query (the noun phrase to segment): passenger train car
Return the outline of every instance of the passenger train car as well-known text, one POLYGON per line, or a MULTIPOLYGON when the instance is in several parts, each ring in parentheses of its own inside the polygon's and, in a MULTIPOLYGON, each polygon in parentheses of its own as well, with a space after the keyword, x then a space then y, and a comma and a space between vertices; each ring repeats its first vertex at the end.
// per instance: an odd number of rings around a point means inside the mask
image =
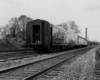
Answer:
POLYGON ((36 51, 44 50, 53 51, 61 49, 66 49, 74 47, 79 47, 86 46, 88 45, 88 41, 82 37, 76 34, 72 31, 66 29, 68 28, 65 27, 63 28, 59 26, 56 26, 48 22, 48 21, 37 19, 38 20, 29 21, 26 26, 26 42, 27 46, 30 46, 36 51))

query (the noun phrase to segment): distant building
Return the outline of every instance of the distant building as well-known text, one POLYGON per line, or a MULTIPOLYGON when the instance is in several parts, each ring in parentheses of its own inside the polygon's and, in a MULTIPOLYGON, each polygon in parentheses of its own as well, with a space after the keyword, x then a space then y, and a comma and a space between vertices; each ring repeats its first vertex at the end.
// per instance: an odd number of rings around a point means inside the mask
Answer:
POLYGON ((22 33, 20 30, 16 35, 16 42, 20 43, 23 42, 23 38, 22 33))

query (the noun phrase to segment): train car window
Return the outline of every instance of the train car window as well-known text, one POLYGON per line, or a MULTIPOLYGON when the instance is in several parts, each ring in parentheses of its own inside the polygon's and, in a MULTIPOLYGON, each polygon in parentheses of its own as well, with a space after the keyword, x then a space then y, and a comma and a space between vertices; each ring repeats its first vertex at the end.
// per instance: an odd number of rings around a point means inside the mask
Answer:
POLYGON ((32 38, 34 44, 35 43, 40 43, 40 25, 33 25, 32 28, 33 29, 32 32, 33 32, 32 36, 33 40, 32 38))

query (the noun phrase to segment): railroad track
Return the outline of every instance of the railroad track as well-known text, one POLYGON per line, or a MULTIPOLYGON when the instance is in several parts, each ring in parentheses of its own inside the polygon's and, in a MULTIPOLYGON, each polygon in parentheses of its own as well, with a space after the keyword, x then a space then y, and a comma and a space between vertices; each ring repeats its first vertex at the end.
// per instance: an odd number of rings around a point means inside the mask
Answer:
POLYGON ((21 51, 17 51, 13 52, 15 51, 12 51, 8 52, 10 51, 6 52, 7 51, 0 53, 0 62, 4 62, 9 60, 13 60, 25 58, 32 56, 37 56, 38 54, 31 50, 19 50, 21 51))
MULTIPOLYGON (((5 62, 9 60, 16 60, 26 58, 33 56, 35 56, 35 57, 39 55, 39 54, 35 52, 30 49, 27 50, 23 49, 22 50, 18 50, 6 51, 2 51, 4 52, 0 51, 0 62, 5 62)), ((59 53, 60 52, 57 53, 58 55, 59 53)), ((56 54, 56 53, 52 53, 55 54, 56 54)))
POLYGON ((94 47, 90 47, 88 48, 82 49, 70 52, 66 54, 66 53, 59 55, 49 58, 38 61, 31 63, 20 66, 5 70, 1 71, 0 72, 0 80, 35 80, 41 77, 46 73, 58 67, 63 64, 65 64, 63 63, 74 57, 80 54, 83 54, 92 48, 94 47))
POLYGON ((94 73, 94 80, 100 80, 100 50, 99 48, 96 52, 96 60, 94 73))
POLYGON ((33 52, 33 50, 29 49, 31 50, 22 49, 24 50, 12 50, 8 51, 10 50, 6 51, 0 51, 0 55, 8 54, 12 54, 21 53, 33 52))
POLYGON ((30 51, 31 50, 32 52, 32 49, 17 49, 15 50, 0 50, 0 54, 1 53, 5 52, 3 53, 8 52, 20 52, 23 51, 21 52, 26 51, 30 51))
POLYGON ((95 80, 100 80, 100 62, 95 65, 95 66, 94 79, 95 80))

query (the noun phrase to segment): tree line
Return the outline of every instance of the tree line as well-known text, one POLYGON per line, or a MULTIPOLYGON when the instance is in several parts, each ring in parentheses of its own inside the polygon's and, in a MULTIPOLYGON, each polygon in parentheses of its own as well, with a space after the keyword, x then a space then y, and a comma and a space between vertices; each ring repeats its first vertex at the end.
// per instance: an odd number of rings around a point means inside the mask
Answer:
MULTIPOLYGON (((0 34, 2 37, 3 38, 7 38, 8 36, 8 35, 13 38, 15 38, 18 32, 21 32, 22 34, 22 40, 25 41, 26 35, 26 26, 27 22, 33 20, 32 18, 25 15, 22 15, 18 17, 19 18, 15 17, 11 18, 8 23, 7 25, 3 26, 0 27, 0 34)), ((80 33, 80 29, 79 31, 78 26, 75 22, 76 21, 68 21, 70 22, 59 24, 64 27, 64 25, 67 29, 68 24, 70 26, 72 30, 76 33, 80 33)))
POLYGON ((26 30, 26 26, 27 22, 33 20, 33 19, 25 15, 22 15, 18 17, 19 18, 15 17, 10 19, 7 25, 3 26, 0 27, 0 31, 2 38, 6 38, 9 34, 12 38, 15 38, 17 33, 20 32, 22 32, 22 38, 24 42, 25 40, 26 30))

